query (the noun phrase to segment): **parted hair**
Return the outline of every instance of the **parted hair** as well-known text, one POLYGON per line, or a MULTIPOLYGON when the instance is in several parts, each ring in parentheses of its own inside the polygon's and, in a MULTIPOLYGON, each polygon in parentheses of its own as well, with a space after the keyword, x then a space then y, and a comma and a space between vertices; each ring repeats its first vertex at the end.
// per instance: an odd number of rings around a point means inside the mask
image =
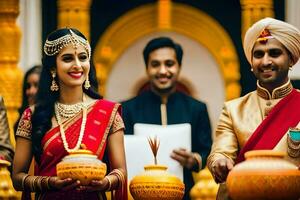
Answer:
POLYGON ((168 47, 173 48, 176 54, 176 58, 179 65, 180 67, 182 63, 183 51, 182 46, 174 42, 171 38, 167 37, 159 37, 153 39, 148 42, 143 51, 144 63, 145 61, 146 67, 147 67, 149 59, 149 54, 155 50, 159 49, 160 48, 168 47))

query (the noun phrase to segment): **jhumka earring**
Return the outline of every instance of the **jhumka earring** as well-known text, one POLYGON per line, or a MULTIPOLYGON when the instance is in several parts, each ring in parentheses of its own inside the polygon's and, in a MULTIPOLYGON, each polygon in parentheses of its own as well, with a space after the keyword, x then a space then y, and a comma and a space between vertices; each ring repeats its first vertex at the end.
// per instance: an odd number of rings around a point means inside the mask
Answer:
POLYGON ((50 90, 54 92, 54 91, 58 91, 59 90, 59 86, 57 84, 55 80, 56 74, 56 72, 55 71, 51 71, 52 79, 52 83, 50 87, 50 90))
POLYGON ((87 77, 84 84, 84 88, 87 90, 91 87, 90 82, 88 76, 87 77))

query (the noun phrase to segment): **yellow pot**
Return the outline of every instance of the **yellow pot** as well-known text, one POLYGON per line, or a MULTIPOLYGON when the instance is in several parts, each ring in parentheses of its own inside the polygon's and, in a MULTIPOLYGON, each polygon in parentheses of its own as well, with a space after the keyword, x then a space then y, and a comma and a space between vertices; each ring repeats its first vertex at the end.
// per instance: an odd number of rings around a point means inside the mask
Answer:
POLYGON ((91 151, 87 150, 78 150, 78 151, 70 153, 71 154, 63 158, 61 162, 57 164, 56 168, 57 172, 57 176, 61 178, 61 179, 70 178, 77 180, 80 180, 81 184, 84 185, 88 185, 91 181, 92 180, 99 180, 103 179, 106 173, 106 164, 99 160, 96 155, 93 155, 91 151))
POLYGON ((135 176, 130 183, 130 190, 131 194, 135 200, 179 200, 183 198, 185 188, 184 184, 180 179, 175 176, 170 174, 166 171, 168 167, 160 165, 149 165, 144 167, 145 171, 139 175, 135 176))
POLYGON ((246 152, 245 156, 246 160, 236 165, 231 171, 228 176, 226 183, 230 197, 235 200, 240 200, 281 199, 298 200, 300 197, 300 171, 296 165, 284 159, 285 153, 271 150, 258 150, 246 152))

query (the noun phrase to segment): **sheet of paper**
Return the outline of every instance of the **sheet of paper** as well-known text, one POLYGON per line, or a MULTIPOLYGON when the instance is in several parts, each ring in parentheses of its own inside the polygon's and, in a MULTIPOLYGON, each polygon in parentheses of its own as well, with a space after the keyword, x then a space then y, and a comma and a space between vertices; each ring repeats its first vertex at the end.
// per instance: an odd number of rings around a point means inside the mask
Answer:
POLYGON ((186 123, 187 124, 179 124, 163 126, 159 125, 147 124, 135 124, 134 129, 134 135, 125 135, 125 149, 127 165, 128 176, 128 180, 131 180, 134 176, 139 174, 144 171, 144 165, 154 164, 154 158, 149 144, 148 143, 148 137, 153 137, 157 136, 160 141, 160 145, 157 156, 158 164, 164 165, 168 166, 168 172, 175 175, 183 181, 183 169, 181 165, 176 161, 170 158, 170 155, 173 149, 178 148, 185 148, 190 151, 191 149, 191 128, 190 124, 186 123))

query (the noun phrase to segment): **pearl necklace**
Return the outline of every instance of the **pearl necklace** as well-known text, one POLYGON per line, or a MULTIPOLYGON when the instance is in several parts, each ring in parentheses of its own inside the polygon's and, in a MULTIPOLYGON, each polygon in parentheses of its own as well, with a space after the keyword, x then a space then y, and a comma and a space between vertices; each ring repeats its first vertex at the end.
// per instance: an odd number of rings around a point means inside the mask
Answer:
POLYGON ((63 145, 65 149, 68 153, 73 152, 79 149, 82 142, 82 141, 84 134, 86 124, 87 116, 87 107, 84 102, 85 100, 85 96, 83 96, 83 100, 82 105, 83 105, 82 110, 83 114, 82 115, 82 121, 79 135, 78 140, 74 148, 69 148, 69 144, 67 142, 65 132, 63 128, 61 117, 61 113, 59 112, 58 103, 57 101, 55 104, 55 116, 60 129, 61 136, 63 144, 63 145))

